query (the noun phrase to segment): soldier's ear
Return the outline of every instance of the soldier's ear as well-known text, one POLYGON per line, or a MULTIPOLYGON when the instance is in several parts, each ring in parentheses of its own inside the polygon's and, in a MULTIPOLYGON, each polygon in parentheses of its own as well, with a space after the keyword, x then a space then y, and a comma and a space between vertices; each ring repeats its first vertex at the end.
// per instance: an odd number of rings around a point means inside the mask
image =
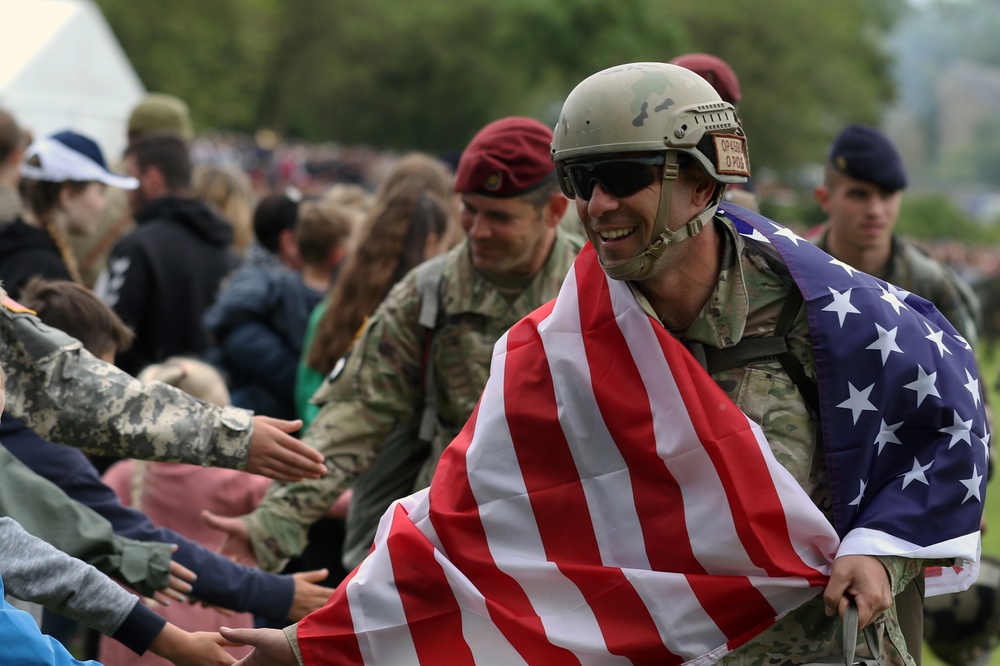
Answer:
POLYGON ((555 228, 562 219, 565 214, 569 204, 569 200, 560 192, 554 192, 550 197, 546 205, 546 213, 548 216, 545 221, 547 226, 555 228))
POLYGON ((814 194, 824 213, 829 214, 830 189, 825 185, 822 184, 815 187, 814 194))

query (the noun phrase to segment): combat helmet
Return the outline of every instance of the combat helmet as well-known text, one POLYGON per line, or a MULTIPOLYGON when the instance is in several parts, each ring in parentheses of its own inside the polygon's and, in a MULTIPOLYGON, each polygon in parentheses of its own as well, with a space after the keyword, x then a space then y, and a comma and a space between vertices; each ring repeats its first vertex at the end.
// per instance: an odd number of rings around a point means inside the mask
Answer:
POLYGON ((924 604, 924 637, 935 655, 950 666, 985 666, 1000 641, 1000 559, 985 555, 981 557, 978 579, 966 590, 955 594, 947 594, 926 598, 924 604))
POLYGON ((697 234, 714 214, 727 184, 746 182, 750 174, 745 135, 732 105, 722 100, 714 88, 698 74, 679 66, 663 63, 644 62, 621 65, 598 72, 578 84, 565 100, 554 134, 551 152, 562 191, 570 198, 590 198, 597 170, 605 160, 628 158, 631 153, 650 154, 650 164, 663 164, 663 180, 659 204, 650 242, 644 252, 626 263, 604 268, 611 277, 619 279, 641 279, 649 274, 667 246, 697 234), (688 155, 720 185, 708 207, 682 228, 672 231, 667 228, 673 184, 678 175, 680 154, 688 155))

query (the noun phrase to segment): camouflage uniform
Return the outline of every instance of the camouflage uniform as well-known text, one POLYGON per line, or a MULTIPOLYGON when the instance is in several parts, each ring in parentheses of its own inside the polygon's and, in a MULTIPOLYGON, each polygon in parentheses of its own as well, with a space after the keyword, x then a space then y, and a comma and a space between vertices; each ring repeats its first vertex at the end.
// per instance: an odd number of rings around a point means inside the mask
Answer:
MULTIPOLYGON (((272 484, 260 506, 246 518, 256 556, 262 569, 279 570, 285 559, 298 555, 306 547, 308 527, 325 514, 331 504, 373 460, 381 445, 394 426, 418 418, 423 399, 423 360, 427 332, 419 324, 421 304, 414 271, 409 274, 393 288, 369 321, 337 381, 320 388, 313 400, 324 404, 303 440, 324 454, 329 472, 322 480, 272 484)), ((515 298, 507 296, 473 267, 466 241, 449 252, 443 269, 441 303, 446 321, 438 331, 433 358, 439 426, 431 445, 430 457, 417 483, 427 486, 441 454, 470 416, 486 383, 494 344, 510 326, 555 296, 582 243, 559 230, 546 265, 515 298)))
MULTIPOLYGON (((982 315, 979 300, 971 288, 948 268, 932 259, 911 243, 893 234, 891 241, 891 251, 886 273, 885 280, 905 290, 916 294, 932 302, 945 317, 972 346, 976 347, 979 329, 982 325, 982 315)), ((817 246, 829 253, 828 240, 829 229, 825 229, 821 234, 812 239, 817 246)))
MULTIPOLYGON (((713 379, 747 416, 760 424, 779 463, 786 468, 832 524, 833 513, 822 448, 817 446, 816 422, 807 409, 803 397, 778 360, 763 359, 745 366, 712 374, 713 379)), ((773 336, 782 306, 792 284, 769 267, 769 260, 737 234, 729 221, 716 221, 724 244, 723 265, 716 289, 697 320, 680 339, 686 344, 698 343, 720 349, 733 346, 743 338, 773 336)), ((821 594, 719 661, 726 666, 769 666, 787 663, 805 663, 843 654, 841 645, 842 625, 839 618, 826 618, 821 594)), ((803 366, 808 377, 815 380, 816 376, 804 304, 795 318, 788 338, 790 350, 803 366)), ((882 652, 892 663, 910 663, 894 608, 889 609, 880 623, 884 636, 882 652)), ((894 597, 916 575, 923 571, 924 561, 892 557, 878 557, 888 572, 894 597)), ((633 287, 639 302, 649 315, 657 317, 647 300, 633 287)))
POLYGON ((32 313, 13 302, 0 287, 0 359, 7 371, 7 411, 47 438, 97 454, 241 469, 245 469, 252 435, 252 413, 235 408, 210 406, 173 387, 160 383, 145 385, 110 364, 99 361, 83 349, 82 344, 62 332, 44 325, 32 313))

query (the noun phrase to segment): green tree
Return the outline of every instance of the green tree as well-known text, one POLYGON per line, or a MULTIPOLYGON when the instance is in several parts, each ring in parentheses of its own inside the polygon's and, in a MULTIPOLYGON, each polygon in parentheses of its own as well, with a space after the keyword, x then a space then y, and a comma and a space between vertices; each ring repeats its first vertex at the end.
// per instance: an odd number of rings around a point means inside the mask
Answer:
POLYGON ((745 0, 707 0, 701 3, 665 3, 652 0, 505 0, 425 0, 421 2, 324 0, 173 0, 155 5, 119 0, 97 0, 148 88, 180 95, 191 103, 197 127, 252 131, 261 126, 314 141, 331 140, 390 148, 457 152, 484 123, 506 114, 530 115, 552 123, 567 92, 585 76, 616 63, 640 60, 662 61, 686 51, 708 51, 731 61, 740 78, 746 99, 741 106, 755 167, 785 170, 816 160, 835 131, 848 121, 874 122, 883 103, 890 97, 889 60, 880 44, 902 0, 840 0, 836 3, 783 0, 751 5, 745 0))

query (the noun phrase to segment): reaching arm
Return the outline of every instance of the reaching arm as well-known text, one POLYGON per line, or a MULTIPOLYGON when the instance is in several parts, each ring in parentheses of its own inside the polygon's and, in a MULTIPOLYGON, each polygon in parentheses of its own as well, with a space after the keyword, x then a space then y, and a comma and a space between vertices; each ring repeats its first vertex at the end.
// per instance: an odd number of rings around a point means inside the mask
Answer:
POLYGON ((7 410, 46 438, 99 454, 243 469, 281 479, 316 478, 322 474, 321 456, 288 434, 298 428, 295 422, 278 421, 230 407, 216 407, 200 401, 172 387, 157 382, 146 385, 86 352, 78 341, 41 323, 36 317, 11 301, 0 289, 0 354, 8 370, 7 410))

